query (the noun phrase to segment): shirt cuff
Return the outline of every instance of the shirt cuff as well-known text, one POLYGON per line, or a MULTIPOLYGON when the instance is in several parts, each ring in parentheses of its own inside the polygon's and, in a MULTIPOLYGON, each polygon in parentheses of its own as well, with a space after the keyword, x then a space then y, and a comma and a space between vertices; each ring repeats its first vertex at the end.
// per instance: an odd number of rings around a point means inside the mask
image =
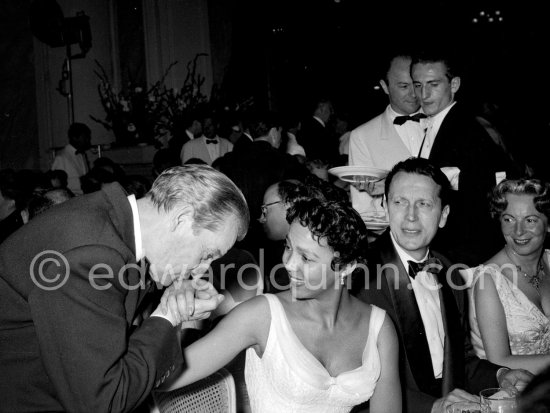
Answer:
MULTIPOLYGON (((168 321, 174 327, 176 326, 170 317, 164 315, 159 313, 155 314, 153 314, 149 317, 157 317, 162 318, 168 321)), ((498 374, 497 372, 497 376, 498 378, 498 374)))

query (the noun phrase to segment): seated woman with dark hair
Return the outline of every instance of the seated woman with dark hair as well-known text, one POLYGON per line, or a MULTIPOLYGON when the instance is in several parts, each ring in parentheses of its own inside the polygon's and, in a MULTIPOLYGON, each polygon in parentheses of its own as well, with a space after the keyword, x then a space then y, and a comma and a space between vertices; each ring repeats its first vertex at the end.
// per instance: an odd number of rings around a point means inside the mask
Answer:
MULTIPOLYGON (((396 333, 390 320, 380 308, 365 304, 349 294, 345 280, 362 261, 366 248, 366 227, 357 212, 348 204, 309 199, 296 202, 289 208, 287 219, 290 224, 283 261, 290 276, 291 288, 276 295, 268 294, 253 298, 237 306, 207 335, 184 350, 187 370, 170 385, 170 390, 187 385, 211 374, 228 363, 243 349, 247 349, 245 374, 252 412, 348 412, 355 406, 370 399, 370 412, 401 412, 401 394, 398 370, 396 333)), ((170 308, 177 307, 178 296, 163 297, 170 308)))
POLYGON ((470 291, 470 319, 472 343, 477 355, 494 363, 513 368, 522 368, 536 374, 550 364, 550 260, 550 251, 544 249, 550 213, 550 185, 535 179, 505 180, 494 188, 491 200, 491 215, 499 220, 505 243, 505 247, 487 262, 475 269, 473 285, 470 291))

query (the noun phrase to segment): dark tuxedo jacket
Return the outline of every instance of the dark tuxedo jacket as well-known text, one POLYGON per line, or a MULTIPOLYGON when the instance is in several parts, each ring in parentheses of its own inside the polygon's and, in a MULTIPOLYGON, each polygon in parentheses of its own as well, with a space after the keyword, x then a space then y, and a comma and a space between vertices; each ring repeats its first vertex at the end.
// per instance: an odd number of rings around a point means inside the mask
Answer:
POLYGON ((65 411, 90 412, 131 411, 143 401, 151 390, 182 365, 183 360, 175 329, 168 321, 157 317, 148 318, 134 331, 130 326, 145 292, 136 263, 132 210, 123 190, 118 184, 112 184, 95 193, 75 198, 53 208, 28 223, 0 246, 0 411, 11 412, 65 411), (46 284, 40 274, 40 260, 53 257, 57 262, 43 262, 42 273, 52 281, 58 273, 61 286, 53 289, 54 283, 46 284), (40 282, 51 290, 37 287, 40 282), (90 272, 97 275, 91 281, 90 272))
POLYGON ((429 412, 435 399, 447 394, 455 388, 461 388, 474 394, 485 388, 498 387, 496 376, 499 367, 485 360, 481 360, 473 355, 467 332, 467 300, 464 292, 450 287, 454 285, 461 286, 463 282, 458 271, 452 271, 446 276, 450 264, 447 259, 432 250, 432 255, 440 259, 445 267, 437 277, 441 285, 439 293, 445 337, 443 372, 441 380, 435 380, 433 373, 433 368, 425 331, 407 271, 404 267, 392 242, 388 231, 385 231, 371 248, 368 254, 368 275, 357 274, 353 291, 362 301, 385 309, 394 323, 398 335, 400 351, 399 357, 400 375, 402 382, 404 412, 429 412), (398 268, 397 272, 391 268, 398 268))
POLYGON ((299 144, 302 145, 305 151, 307 159, 312 160, 320 159, 326 162, 333 162, 339 157, 339 148, 338 150, 339 141, 331 133, 327 126, 323 127, 315 118, 311 117, 303 120, 297 138, 299 144))
POLYGON ((490 217, 488 197, 496 183, 494 173, 504 171, 508 178, 517 178, 519 174, 517 167, 499 146, 494 143, 481 125, 457 102, 445 117, 436 136, 429 158, 435 164, 439 167, 452 166, 460 168, 459 188, 451 202, 451 211, 446 227, 438 233, 438 237, 434 241, 434 247, 441 251, 453 261, 475 266, 489 258, 501 248, 503 242, 499 227, 490 217))

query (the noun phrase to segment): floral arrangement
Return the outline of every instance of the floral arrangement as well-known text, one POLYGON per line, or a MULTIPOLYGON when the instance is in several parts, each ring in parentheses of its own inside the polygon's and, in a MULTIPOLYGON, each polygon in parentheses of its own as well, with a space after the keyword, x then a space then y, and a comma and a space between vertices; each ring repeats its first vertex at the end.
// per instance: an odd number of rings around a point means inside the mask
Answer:
POLYGON ((101 103, 107 116, 103 120, 90 115, 91 119, 103 125, 106 129, 114 132, 118 143, 128 145, 142 143, 150 143, 158 147, 165 146, 167 142, 175 133, 180 121, 185 117, 186 113, 199 110, 208 105, 208 97, 201 91, 205 78, 196 72, 198 58, 207 54, 197 54, 194 59, 187 64, 187 74, 181 89, 167 88, 164 83, 166 77, 169 72, 178 62, 172 63, 165 72, 162 78, 148 89, 141 85, 131 84, 123 90, 119 92, 113 87, 102 65, 96 60, 98 69, 93 72, 99 77, 98 91, 101 103))

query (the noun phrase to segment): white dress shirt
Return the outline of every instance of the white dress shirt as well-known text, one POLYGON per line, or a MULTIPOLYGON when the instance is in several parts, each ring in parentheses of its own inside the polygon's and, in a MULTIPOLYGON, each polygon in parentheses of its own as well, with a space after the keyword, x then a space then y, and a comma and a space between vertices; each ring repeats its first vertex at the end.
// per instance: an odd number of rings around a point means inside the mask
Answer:
MULTIPOLYGON (((217 143, 213 144, 215 143, 206 144, 207 149, 212 160, 213 159, 214 160, 218 158, 223 154, 221 154, 220 141, 220 137, 216 135, 213 139, 217 140, 217 143)), ((203 135, 204 140, 210 139, 203 135)))
MULTIPOLYGON (((440 303, 438 282, 432 273, 423 271, 417 273, 415 278, 409 277, 425 330, 430 352, 433 368, 434 378, 442 378, 445 334, 443 326, 441 307, 440 303)), ((409 267, 408 261, 421 262, 428 258, 429 250, 427 252, 425 257, 420 261, 413 258, 402 248, 398 245, 390 231, 392 241, 402 263, 407 271, 409 267)))
POLYGON ((134 194, 127 196, 127 198, 130 204, 132 211, 134 230, 135 243, 136 259, 138 262, 144 258, 143 248, 142 243, 142 236, 139 217, 139 213, 137 203, 137 202, 134 194))
POLYGON ((324 127, 326 127, 325 123, 322 119, 317 116, 313 116, 313 118, 317 121, 324 127))
MULTIPOLYGON (((418 154, 424 134, 424 128, 420 122, 411 121, 407 121, 401 125, 393 124, 399 136, 411 154, 411 156, 415 156, 418 154)), ((391 118, 392 123, 396 117, 401 115, 394 111, 390 104, 386 110, 387 110, 390 120, 391 118)), ((415 115, 411 114, 410 116, 415 115)))

